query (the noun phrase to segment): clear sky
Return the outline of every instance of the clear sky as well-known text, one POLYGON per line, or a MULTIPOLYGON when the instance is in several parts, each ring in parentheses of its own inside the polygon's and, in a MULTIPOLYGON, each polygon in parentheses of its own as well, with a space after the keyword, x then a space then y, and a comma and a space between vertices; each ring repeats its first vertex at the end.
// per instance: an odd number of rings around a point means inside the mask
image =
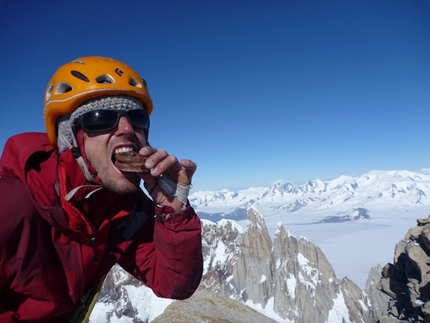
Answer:
POLYGON ((430 0, 338 0, 172 1, 60 1, 0 0, 0 97, 0 150, 9 136, 26 131, 44 131, 43 114, 43 95, 48 81, 58 67, 75 58, 91 55, 109 56, 124 61, 135 69, 146 79, 154 103, 150 139, 153 146, 165 149, 181 158, 191 158, 199 164, 194 180, 194 190, 230 189, 235 190, 252 186, 267 186, 280 178, 300 185, 310 179, 330 180, 342 175, 360 175, 371 170, 419 170, 430 166, 430 0))

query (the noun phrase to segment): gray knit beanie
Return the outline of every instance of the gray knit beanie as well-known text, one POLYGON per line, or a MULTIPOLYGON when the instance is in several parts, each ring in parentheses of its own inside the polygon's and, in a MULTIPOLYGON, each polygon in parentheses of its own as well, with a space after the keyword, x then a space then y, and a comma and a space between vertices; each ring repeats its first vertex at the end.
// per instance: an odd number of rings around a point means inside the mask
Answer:
POLYGON ((143 103, 136 98, 124 95, 116 95, 114 96, 102 96, 88 100, 83 103, 69 115, 63 115, 57 119, 58 136, 57 143, 58 148, 61 153, 73 144, 74 138, 74 134, 76 130, 76 124, 79 117, 85 113, 94 110, 119 110, 126 111, 140 109, 144 109, 143 103))

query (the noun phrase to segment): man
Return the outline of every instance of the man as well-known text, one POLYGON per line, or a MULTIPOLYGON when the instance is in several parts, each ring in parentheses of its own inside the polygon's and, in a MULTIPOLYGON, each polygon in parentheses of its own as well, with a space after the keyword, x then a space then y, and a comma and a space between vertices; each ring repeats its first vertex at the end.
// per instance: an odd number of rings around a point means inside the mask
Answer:
POLYGON ((153 106, 144 81, 135 71, 125 64, 113 59, 101 57, 85 57, 73 61, 59 68, 50 81, 46 90, 44 116, 47 133, 25 133, 9 138, 4 148, 0 164, 0 322, 67 322, 85 303, 85 298, 104 278, 112 266, 117 263, 161 297, 179 299, 189 298, 198 286, 202 274, 201 223, 187 199, 196 164, 189 160, 180 160, 163 150, 154 149, 148 144, 149 119, 153 106), (141 172, 122 171, 115 165, 117 154, 132 151, 147 159, 141 172), (140 188, 141 179, 151 199, 140 188))

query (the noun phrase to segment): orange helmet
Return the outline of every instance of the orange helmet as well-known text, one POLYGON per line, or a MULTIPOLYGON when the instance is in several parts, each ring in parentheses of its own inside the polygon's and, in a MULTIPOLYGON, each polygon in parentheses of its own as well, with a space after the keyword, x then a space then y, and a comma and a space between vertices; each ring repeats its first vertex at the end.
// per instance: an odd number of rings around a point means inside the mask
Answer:
POLYGON ((146 82, 131 68, 127 65, 119 61, 110 58, 95 56, 90 56, 76 59, 60 67, 49 81, 45 94, 44 118, 48 137, 53 146, 57 147, 57 135, 56 122, 58 117, 70 114, 84 102, 90 99, 105 95, 116 95, 121 94, 130 96, 136 98, 142 102, 148 115, 152 114, 153 105, 146 86, 146 82))

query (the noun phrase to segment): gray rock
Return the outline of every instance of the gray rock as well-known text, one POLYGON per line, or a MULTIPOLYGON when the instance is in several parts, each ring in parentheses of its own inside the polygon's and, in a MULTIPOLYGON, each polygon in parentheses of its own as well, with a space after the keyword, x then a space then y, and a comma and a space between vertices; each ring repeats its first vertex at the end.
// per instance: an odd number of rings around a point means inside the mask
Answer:
POLYGON ((192 322, 199 323, 241 323, 245 322, 250 323, 276 323, 276 321, 265 316, 247 306, 242 303, 222 296, 216 293, 206 290, 199 290, 191 298, 181 301, 176 301, 167 307, 163 314, 154 319, 151 323, 188 323, 192 322))
MULTIPOLYGON (((425 219, 418 219, 416 227, 409 230, 403 239, 397 244, 395 249, 394 264, 387 264, 382 271, 382 276, 377 288, 390 297, 386 303, 385 318, 398 320, 397 322, 430 322, 430 306, 429 302, 430 294, 430 265, 429 248, 430 218, 425 219)), ((378 322, 386 322, 381 319, 378 322)))

